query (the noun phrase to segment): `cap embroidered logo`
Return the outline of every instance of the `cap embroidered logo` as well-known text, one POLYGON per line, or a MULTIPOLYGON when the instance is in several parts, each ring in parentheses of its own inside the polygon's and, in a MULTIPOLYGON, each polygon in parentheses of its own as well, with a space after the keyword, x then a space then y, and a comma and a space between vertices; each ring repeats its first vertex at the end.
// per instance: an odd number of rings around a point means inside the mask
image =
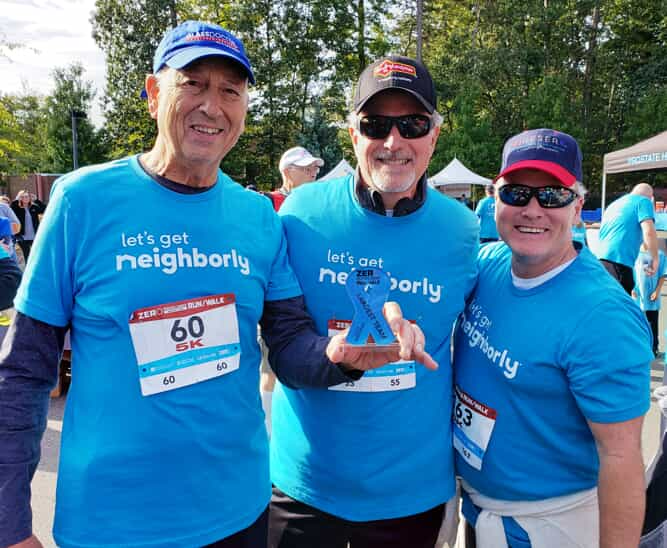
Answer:
POLYGON ((395 72, 407 74, 416 78, 416 68, 413 66, 401 63, 393 62, 389 60, 385 60, 374 69, 374 76, 376 77, 383 78, 388 76, 395 72))

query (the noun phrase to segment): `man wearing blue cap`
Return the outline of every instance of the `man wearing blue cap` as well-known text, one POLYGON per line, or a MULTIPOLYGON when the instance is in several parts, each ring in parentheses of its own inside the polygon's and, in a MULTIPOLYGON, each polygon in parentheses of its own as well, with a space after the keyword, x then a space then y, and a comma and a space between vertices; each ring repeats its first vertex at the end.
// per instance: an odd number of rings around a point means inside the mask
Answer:
POLYGON ((457 328, 455 343, 455 402, 453 413, 457 471, 463 481, 463 513, 467 521, 468 546, 486 546, 637 547, 642 524, 644 505, 644 482, 640 441, 643 416, 649 407, 650 331, 642 313, 587 248, 578 249, 572 244, 571 227, 581 209, 582 156, 577 142, 567 134, 548 129, 526 131, 509 139, 504 148, 501 172, 496 179, 496 221, 503 242, 489 244, 479 251, 479 281, 457 328))
POLYGON ((644 243, 651 260, 645 267, 646 274, 651 277, 657 272, 659 264, 657 235, 655 227, 655 220, 653 200, 653 189, 648 183, 640 183, 633 188, 631 192, 614 201, 605 209, 602 219, 599 232, 599 244, 597 250, 597 255, 606 269, 620 283, 629 295, 635 284, 633 270, 639 251, 640 244, 644 243))
POLYGON ((31 530, 29 483, 39 460, 39 441, 45 426, 49 388, 54 385, 65 332, 71 325, 73 379, 63 424, 54 528, 55 543, 64 547, 177 547, 260 548, 265 545, 270 492, 268 443, 258 389, 260 356, 255 329, 260 318, 276 374, 289 386, 326 386, 359 379, 363 370, 403 357, 429 362, 421 332, 402 319, 395 305, 387 316, 402 348, 376 356, 351 351, 342 337, 319 337, 305 311, 300 289, 288 263, 281 223, 266 198, 242 188, 219 170, 220 163, 242 134, 248 102, 248 83, 255 80, 241 42, 219 26, 189 21, 168 32, 159 46, 145 86, 150 114, 158 123, 155 146, 147 153, 68 173, 56 183, 15 305, 18 313, 0 359, 0 546, 40 547, 31 530))

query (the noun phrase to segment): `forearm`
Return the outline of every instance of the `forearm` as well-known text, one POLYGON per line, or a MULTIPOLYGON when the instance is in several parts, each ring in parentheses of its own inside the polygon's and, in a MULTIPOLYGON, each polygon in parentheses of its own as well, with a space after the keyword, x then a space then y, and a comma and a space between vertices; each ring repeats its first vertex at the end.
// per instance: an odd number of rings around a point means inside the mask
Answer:
POLYGON ((641 224, 643 240, 647 248, 647 250, 651 256, 655 264, 658 260, 658 247, 659 249, 657 234, 654 225, 652 221, 646 221, 641 224))
POLYGON ((263 337, 269 349, 269 361, 280 382, 292 388, 319 387, 328 387, 351 380, 357 380, 363 375, 362 371, 346 371, 341 367, 327 359, 326 350, 330 338, 318 335, 311 317, 306 312, 303 297, 266 302, 264 313, 260 322, 263 337))
POLYGON ((30 536, 32 516, 30 506, 30 483, 40 458, 40 441, 45 428, 49 397, 49 392, 56 382, 58 365, 63 343, 65 329, 48 325, 18 313, 17 314, 0 351, 0 546, 12 545, 30 536))
POLYGON ((625 455, 601 456, 599 478, 598 491, 600 514, 600 548, 637 548, 639 540, 644 517, 645 503, 645 490, 643 464, 640 449, 625 455))

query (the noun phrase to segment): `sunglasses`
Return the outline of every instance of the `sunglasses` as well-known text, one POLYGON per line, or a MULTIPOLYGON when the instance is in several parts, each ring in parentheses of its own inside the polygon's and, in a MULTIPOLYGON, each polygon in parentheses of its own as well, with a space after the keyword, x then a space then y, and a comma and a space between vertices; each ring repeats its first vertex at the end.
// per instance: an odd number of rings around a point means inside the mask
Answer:
POLYGON ((358 128, 361 134, 370 139, 384 139, 391 133, 392 126, 396 126, 401 137, 408 139, 415 139, 420 138, 428 134, 431 129, 431 118, 427 116, 419 114, 396 116, 371 115, 361 117, 358 122, 358 128))
POLYGON ((579 196, 573 190, 560 186, 531 187, 519 184, 507 184, 497 188, 497 193, 500 200, 507 205, 522 207, 527 205, 534 195, 542 208, 552 209, 565 207, 574 201, 579 196))

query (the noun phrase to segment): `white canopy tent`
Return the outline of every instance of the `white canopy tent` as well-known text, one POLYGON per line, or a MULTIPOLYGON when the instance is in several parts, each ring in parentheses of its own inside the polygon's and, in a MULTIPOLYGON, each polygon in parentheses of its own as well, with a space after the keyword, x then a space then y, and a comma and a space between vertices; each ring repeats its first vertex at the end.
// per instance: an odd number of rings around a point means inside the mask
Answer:
POLYGON ((437 187, 447 185, 460 185, 465 184, 472 185, 488 185, 492 183, 492 180, 481 176, 468 169, 465 165, 455 157, 448 165, 435 175, 429 178, 429 183, 433 186, 437 187))
POLYGON ((346 176, 346 175, 353 174, 355 170, 344 158, 330 171, 326 174, 318 179, 316 181, 322 181, 329 180, 346 176))

